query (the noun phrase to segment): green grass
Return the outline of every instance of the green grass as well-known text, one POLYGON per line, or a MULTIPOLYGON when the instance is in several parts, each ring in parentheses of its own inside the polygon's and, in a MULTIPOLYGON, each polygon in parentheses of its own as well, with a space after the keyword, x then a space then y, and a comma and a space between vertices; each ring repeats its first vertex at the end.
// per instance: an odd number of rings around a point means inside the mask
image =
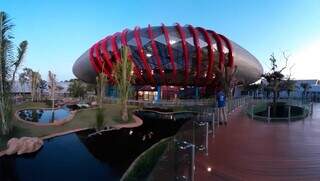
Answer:
MULTIPOLYGON (((71 130, 83 128, 94 128, 96 124, 96 109, 88 109, 86 110, 82 110, 78 111, 73 119, 69 122, 60 126, 37 126, 30 124, 22 122, 14 118, 11 123, 13 128, 11 135, 5 136, 0 136, 0 150, 6 149, 6 143, 10 137, 20 137, 24 136, 33 137, 41 137, 49 135, 56 133, 59 133, 71 130)), ((104 111, 105 124, 109 126, 116 125, 114 124, 122 123, 120 117, 120 105, 116 104, 107 104, 103 105, 104 111)), ((24 104, 20 105, 14 107, 15 110, 29 108, 44 108, 49 107, 44 103, 37 103, 29 102, 24 104)), ((128 106, 129 119, 131 118, 133 110, 137 108, 134 106, 128 106)), ((130 119, 129 122, 132 120, 130 119)))

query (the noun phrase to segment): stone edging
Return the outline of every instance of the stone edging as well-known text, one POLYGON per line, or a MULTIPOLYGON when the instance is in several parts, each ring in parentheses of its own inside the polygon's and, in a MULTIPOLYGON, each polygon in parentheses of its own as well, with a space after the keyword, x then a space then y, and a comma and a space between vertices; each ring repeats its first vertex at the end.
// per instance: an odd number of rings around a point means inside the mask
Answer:
MULTIPOLYGON (((23 119, 19 117, 18 113, 23 110, 26 110, 25 107, 24 109, 20 109, 16 110, 14 115, 16 118, 18 120, 24 123, 29 124, 36 126, 59 126, 67 123, 71 121, 74 117, 77 111, 76 110, 72 111, 68 111, 70 112, 70 115, 67 117, 63 119, 58 121, 56 120, 53 121, 53 123, 44 123, 32 122, 24 120, 23 119)), ((39 109, 45 110, 49 110, 52 108, 30 108, 27 110, 32 110, 34 109, 38 110, 39 109)), ((60 109, 60 107, 56 108, 53 109, 55 110, 60 109)))

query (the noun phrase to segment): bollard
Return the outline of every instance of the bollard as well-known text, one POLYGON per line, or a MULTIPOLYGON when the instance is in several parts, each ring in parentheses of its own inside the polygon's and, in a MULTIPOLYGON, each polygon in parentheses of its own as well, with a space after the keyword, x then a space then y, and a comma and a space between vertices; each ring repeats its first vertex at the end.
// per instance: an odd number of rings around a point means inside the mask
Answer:
POLYGON ((270 122, 270 118, 271 120, 270 115, 270 106, 268 106, 268 118, 267 119, 269 124, 270 122))
POLYGON ((311 103, 310 108, 311 106, 310 110, 310 114, 312 117, 313 113, 313 103, 311 103))
POLYGON ((195 169, 195 145, 192 144, 187 142, 188 141, 181 141, 174 139, 175 150, 174 153, 175 154, 174 159, 175 159, 174 164, 175 180, 181 180, 181 179, 185 180, 185 179, 189 180, 194 181, 195 169), (182 171, 180 166, 186 165, 185 164, 189 165, 188 166, 188 171, 186 176, 182 171), (188 160, 183 160, 187 157, 181 157, 181 152, 183 152, 188 155, 188 160))

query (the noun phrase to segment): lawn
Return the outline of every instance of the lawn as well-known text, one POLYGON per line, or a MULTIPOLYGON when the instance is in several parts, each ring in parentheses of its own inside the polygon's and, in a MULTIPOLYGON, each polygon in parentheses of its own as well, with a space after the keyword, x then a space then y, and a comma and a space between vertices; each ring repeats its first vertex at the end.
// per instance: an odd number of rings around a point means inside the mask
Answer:
MULTIPOLYGON (((87 128, 94 128, 96 121, 96 109, 87 109, 78 111, 73 119, 69 122, 63 125, 59 126, 37 126, 22 122, 14 118, 12 121, 13 130, 10 136, 6 137, 0 137, 0 151, 6 148, 6 144, 7 140, 11 137, 20 137, 24 136, 33 137, 41 137, 53 134, 58 133, 64 132, 76 129, 87 128)), ((117 120, 120 120, 120 106, 117 104, 104 104, 104 109, 105 121, 106 125, 111 126, 115 124, 118 124, 117 120)), ((21 105, 18 105, 14 107, 15 110, 27 108, 42 108, 49 107, 44 103, 37 103, 29 102, 21 105)), ((132 106, 128 106, 129 110, 129 117, 131 117, 133 110, 138 107, 132 106)))

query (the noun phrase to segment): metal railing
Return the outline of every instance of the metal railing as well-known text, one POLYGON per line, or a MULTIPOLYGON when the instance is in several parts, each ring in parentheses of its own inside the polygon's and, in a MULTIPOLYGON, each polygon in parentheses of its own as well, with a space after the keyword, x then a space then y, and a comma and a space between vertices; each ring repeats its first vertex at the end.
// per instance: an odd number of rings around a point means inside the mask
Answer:
POLYGON ((308 100, 296 99, 280 99, 279 102, 280 103, 284 104, 285 108, 286 114, 285 116, 277 117, 272 116, 271 113, 271 106, 272 100, 268 99, 251 99, 250 103, 247 106, 247 114, 253 119, 265 121, 265 122, 270 123, 273 121, 286 121, 289 123, 294 120, 305 120, 308 116, 312 116, 313 112, 313 102, 309 102, 308 100), (303 111, 301 115, 297 115, 293 116, 293 107, 298 107, 302 108, 303 111), (261 112, 266 111, 265 115, 262 114, 258 115, 257 113, 261 112))
MULTIPOLYGON (((194 175, 197 170, 195 163, 196 156, 200 154, 209 155, 209 136, 211 136, 214 140, 215 130, 219 128, 219 123, 217 117, 217 108, 212 105, 209 105, 196 110, 196 107, 191 107, 190 110, 199 113, 194 118, 186 122, 179 130, 174 137, 173 141, 168 147, 166 151, 162 156, 150 175, 148 180, 159 180, 160 177, 162 181, 163 180, 188 180, 192 181, 195 179, 194 175)), ((226 104, 227 112, 230 113, 241 106, 248 104, 252 99, 249 97, 242 97, 232 100, 228 101, 226 104)))

